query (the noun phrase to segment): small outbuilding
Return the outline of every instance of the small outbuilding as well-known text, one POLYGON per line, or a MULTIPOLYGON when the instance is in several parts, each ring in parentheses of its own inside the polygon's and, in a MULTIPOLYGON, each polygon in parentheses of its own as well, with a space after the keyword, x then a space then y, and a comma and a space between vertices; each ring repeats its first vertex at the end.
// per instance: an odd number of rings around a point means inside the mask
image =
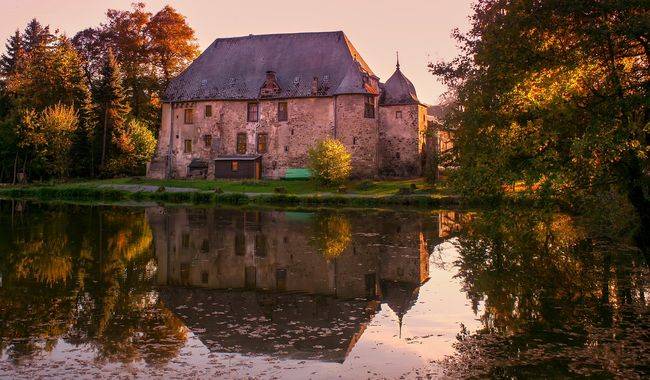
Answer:
POLYGON ((208 171, 208 161, 200 159, 193 159, 188 166, 188 178, 206 179, 208 171))
POLYGON ((261 179, 262 159, 262 155, 239 155, 235 156, 223 156, 215 159, 215 178, 236 179, 261 179))

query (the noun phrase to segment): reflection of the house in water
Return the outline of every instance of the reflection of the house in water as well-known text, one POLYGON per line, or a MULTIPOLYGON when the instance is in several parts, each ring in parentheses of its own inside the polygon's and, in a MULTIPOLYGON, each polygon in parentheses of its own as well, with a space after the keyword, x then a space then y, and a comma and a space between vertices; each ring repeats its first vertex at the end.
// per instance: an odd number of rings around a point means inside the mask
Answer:
POLYGON ((163 301, 174 311, 211 351, 249 354, 269 354, 300 359, 313 359, 342 362, 382 304, 386 304, 398 315, 400 329, 402 318, 417 301, 418 289, 429 278, 428 248, 443 240, 438 231, 453 232, 456 216, 448 213, 429 215, 425 217, 391 213, 363 214, 362 223, 356 223, 355 214, 335 214, 333 222, 318 223, 319 218, 333 218, 324 214, 268 211, 245 212, 219 209, 153 208, 146 211, 154 236, 158 266, 157 279, 163 301), (335 255, 324 255, 322 245, 334 247, 335 255), (442 226, 444 220, 453 222, 451 227, 442 226))

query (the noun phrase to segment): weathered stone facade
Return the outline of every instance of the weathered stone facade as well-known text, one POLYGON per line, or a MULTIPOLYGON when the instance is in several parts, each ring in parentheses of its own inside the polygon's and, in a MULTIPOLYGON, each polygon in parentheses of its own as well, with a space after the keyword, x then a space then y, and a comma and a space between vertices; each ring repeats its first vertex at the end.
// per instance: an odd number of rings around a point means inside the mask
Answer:
POLYGON ((417 104, 413 105, 397 105, 380 107, 379 155, 381 159, 379 170, 380 176, 397 177, 412 177, 421 175, 424 155, 427 142, 426 113, 426 107, 417 104))
MULTIPOLYGON (((282 178, 288 168, 307 168, 308 150, 319 141, 329 137, 339 139, 352 155, 353 176, 369 178, 380 176, 412 177, 421 175, 426 131, 426 109, 417 99, 413 86, 401 73, 399 67, 385 85, 373 74, 342 32, 261 36, 218 40, 180 76, 172 82, 166 93, 156 155, 148 169, 148 176, 154 178, 181 178, 198 175, 209 178, 214 178, 214 159, 218 157, 262 155, 262 177, 267 178, 282 178), (270 45, 289 40, 296 44, 296 39, 314 49, 326 49, 331 45, 332 54, 298 67, 270 45), (229 60, 221 65, 209 66, 214 61, 223 60, 220 48, 227 54, 236 55, 235 48, 241 55, 260 54, 259 60, 270 63, 254 63, 255 68, 228 67, 229 60), (190 166, 200 162, 207 166, 207 171, 192 171, 190 166), (401 119, 396 119, 396 112, 400 112, 401 119), (213 74, 212 69, 225 72, 213 74)), ((253 64, 245 59, 240 65, 253 64)))

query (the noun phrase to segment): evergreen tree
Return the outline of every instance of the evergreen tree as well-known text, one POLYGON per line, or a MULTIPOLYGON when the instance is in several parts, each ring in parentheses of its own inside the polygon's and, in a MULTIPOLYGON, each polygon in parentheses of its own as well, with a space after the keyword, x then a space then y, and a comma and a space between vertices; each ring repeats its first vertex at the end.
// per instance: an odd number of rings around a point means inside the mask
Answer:
POLYGON ((103 170, 107 161, 113 153, 114 149, 111 145, 111 141, 116 132, 120 130, 124 127, 126 117, 130 111, 127 99, 122 86, 122 76, 120 67, 112 51, 113 50, 109 50, 107 56, 102 72, 102 78, 97 90, 97 97, 99 124, 102 132, 98 135, 101 142, 100 149, 100 169, 103 170))
POLYGON ((49 26, 44 26, 34 18, 28 24, 24 32, 24 44, 23 46, 26 52, 30 53, 37 50, 47 46, 54 41, 54 35, 50 33, 49 26))
POLYGON ((95 173, 95 140, 97 121, 96 119, 95 106, 92 99, 92 94, 88 86, 85 86, 84 96, 82 101, 78 107, 78 114, 79 122, 73 140, 73 145, 71 149, 72 174, 77 177, 94 177, 95 173))
POLYGON ((23 56, 23 39, 19 30, 16 30, 14 35, 9 38, 5 46, 7 52, 0 57, 0 77, 5 78, 14 73, 15 73, 23 56))

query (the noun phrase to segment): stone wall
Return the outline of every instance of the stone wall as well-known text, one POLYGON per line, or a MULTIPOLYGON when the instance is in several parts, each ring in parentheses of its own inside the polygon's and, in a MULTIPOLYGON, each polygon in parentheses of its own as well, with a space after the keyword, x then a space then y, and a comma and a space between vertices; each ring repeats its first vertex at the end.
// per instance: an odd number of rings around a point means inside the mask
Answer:
POLYGON ((336 130, 335 137, 343 142, 352 155, 353 177, 374 177, 377 175, 378 163, 378 153, 377 148, 379 124, 378 99, 374 96, 375 108, 375 118, 364 118, 365 95, 340 95, 335 98, 336 108, 336 130))
POLYGON ((380 121, 379 138, 379 155, 381 159, 379 166, 379 174, 388 177, 416 177, 422 175, 422 166, 426 141, 427 122, 426 117, 426 107, 419 105, 395 105, 380 107, 379 112, 380 121))
MULTIPOLYGON (((364 97, 360 95, 346 95, 336 97, 321 97, 280 100, 259 100, 259 122, 247 122, 247 111, 248 101, 212 101, 180 103, 172 105, 167 103, 163 105, 162 125, 160 130, 156 161, 160 161, 168 155, 170 128, 172 132, 172 176, 182 178, 188 176, 188 166, 193 159, 203 159, 209 162, 208 178, 214 175, 213 159, 219 156, 236 154, 237 133, 247 133, 246 155, 257 154, 257 139, 259 134, 266 133, 268 137, 268 151, 262 154, 263 178, 278 178, 283 176, 287 168, 307 167, 307 150, 320 140, 334 136, 341 140, 353 156, 353 175, 371 177, 377 173, 377 142, 378 118, 364 118, 364 97), (279 101, 287 101, 288 121, 278 121, 278 105, 279 101), (184 118, 186 108, 193 112, 193 123, 186 124, 184 118), (185 152, 185 140, 191 140, 191 152, 185 152), (212 106, 212 116, 206 116, 206 106, 212 106), (212 142, 206 145, 205 135, 211 136, 212 142)), ((149 177, 160 177, 160 173, 149 171, 149 177)))

